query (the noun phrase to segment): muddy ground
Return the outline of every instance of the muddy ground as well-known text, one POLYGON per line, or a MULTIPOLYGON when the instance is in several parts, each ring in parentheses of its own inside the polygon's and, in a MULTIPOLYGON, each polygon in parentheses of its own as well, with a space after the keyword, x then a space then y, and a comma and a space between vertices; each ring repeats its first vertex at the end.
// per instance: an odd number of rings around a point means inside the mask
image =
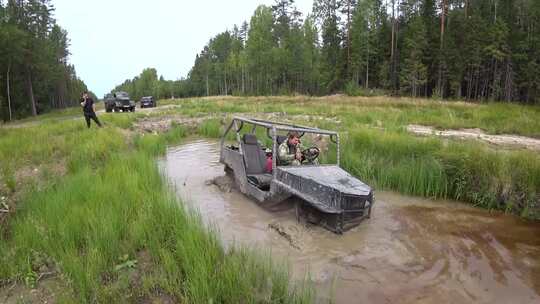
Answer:
POLYGON ((197 141, 169 150, 166 157, 160 161, 160 167, 180 196, 200 212, 206 223, 217 229, 225 245, 239 244, 252 246, 269 251, 274 258, 289 261, 295 278, 302 279, 307 273, 315 281, 320 303, 332 298, 338 303, 540 303, 540 224, 527 222, 513 216, 473 208, 456 202, 434 201, 404 196, 393 193, 377 191, 373 217, 356 228, 340 236, 316 226, 310 226, 297 221, 289 200, 267 211, 236 190, 229 178, 224 175, 222 166, 218 161, 218 147, 215 142, 197 141))

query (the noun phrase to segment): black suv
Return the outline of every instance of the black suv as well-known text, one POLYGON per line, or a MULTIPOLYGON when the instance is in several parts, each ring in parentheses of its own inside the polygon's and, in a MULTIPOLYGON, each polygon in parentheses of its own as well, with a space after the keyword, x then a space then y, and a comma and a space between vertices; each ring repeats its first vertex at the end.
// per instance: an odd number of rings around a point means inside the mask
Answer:
POLYGON ((146 97, 142 97, 140 101, 140 106, 141 108, 150 107, 156 107, 156 103, 153 97, 152 96, 148 96, 146 97))
POLYGON ((135 111, 135 102, 130 99, 128 93, 124 92, 117 92, 112 94, 107 94, 105 97, 105 106, 106 112, 112 112, 113 110, 118 113, 121 109, 124 113, 128 111, 133 112, 135 111))

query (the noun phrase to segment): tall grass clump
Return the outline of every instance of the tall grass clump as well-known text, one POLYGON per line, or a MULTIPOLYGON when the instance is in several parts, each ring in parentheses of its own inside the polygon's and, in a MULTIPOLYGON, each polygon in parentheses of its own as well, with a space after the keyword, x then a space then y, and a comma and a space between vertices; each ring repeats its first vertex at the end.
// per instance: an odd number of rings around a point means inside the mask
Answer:
POLYGON ((166 151, 167 145, 172 144, 178 143, 187 135, 187 131, 183 126, 174 124, 168 132, 161 134, 146 133, 136 135, 133 140, 134 145, 137 149, 145 152, 150 155, 157 156, 165 153, 166 151))
MULTIPOLYGON (((226 251, 214 232, 207 229, 198 215, 184 208, 169 190, 157 167, 154 157, 164 152, 167 144, 181 140, 185 135, 185 129, 175 125, 168 134, 134 137, 132 146, 125 143, 119 132, 109 128, 97 131, 80 130, 60 141, 70 153, 66 155, 68 164, 72 164, 67 175, 45 189, 31 189, 19 206, 19 211, 9 222, 8 233, 0 235, 0 283, 15 280, 34 287, 43 268, 61 272, 54 275, 70 289, 68 301, 81 303, 144 302, 153 294, 165 292, 179 302, 200 303, 278 302, 312 303, 311 293, 302 288, 294 289, 285 270, 251 250, 234 248, 226 251), (104 147, 109 147, 108 153, 104 153, 104 147), (119 144, 110 139, 115 138, 119 144)), ((44 136, 57 136, 45 131, 44 136)), ((25 136, 25 130, 15 132, 25 136)))
POLYGON ((198 134, 203 135, 201 136, 212 138, 219 138, 221 135, 221 121, 218 119, 209 119, 204 121, 199 125, 198 130, 198 134))
POLYGON ((129 128, 136 119, 141 117, 145 115, 144 114, 138 113, 107 113, 99 116, 102 121, 106 124, 115 126, 121 128, 125 129, 129 128))
POLYGON ((354 174, 380 188, 394 190, 403 193, 436 198, 450 198, 471 203, 485 208, 503 210, 531 218, 540 218, 540 202, 538 198, 540 191, 540 158, 536 153, 525 151, 495 151, 485 145, 474 142, 447 142, 434 138, 418 138, 405 133, 364 129, 351 132, 344 143, 342 152, 343 166, 354 174))
POLYGON ((434 157, 434 152, 440 149, 440 142, 433 140, 413 140, 408 136, 398 133, 388 133, 371 130, 364 130, 351 133, 344 143, 342 152, 343 166, 354 174, 375 183, 377 187, 396 190, 402 193, 420 195, 428 197, 445 197, 447 193, 447 181, 441 165, 434 157))

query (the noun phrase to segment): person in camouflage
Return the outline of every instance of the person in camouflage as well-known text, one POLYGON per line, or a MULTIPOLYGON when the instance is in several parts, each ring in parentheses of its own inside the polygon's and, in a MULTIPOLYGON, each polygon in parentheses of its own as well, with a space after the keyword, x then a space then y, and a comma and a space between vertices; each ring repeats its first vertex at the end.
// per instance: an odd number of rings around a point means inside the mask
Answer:
POLYGON ((300 140, 298 132, 294 131, 288 132, 288 138, 279 146, 278 150, 278 154, 279 164, 287 166, 291 165, 296 166, 300 166, 302 161, 302 152, 300 140))

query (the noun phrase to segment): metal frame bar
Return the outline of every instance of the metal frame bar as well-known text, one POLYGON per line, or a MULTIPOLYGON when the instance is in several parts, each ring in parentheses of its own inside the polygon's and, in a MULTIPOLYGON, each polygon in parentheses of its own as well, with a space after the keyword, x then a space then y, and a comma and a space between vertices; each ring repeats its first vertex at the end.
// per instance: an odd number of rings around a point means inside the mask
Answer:
POLYGON ((275 122, 256 119, 250 119, 242 117, 233 117, 233 121, 240 121, 257 125, 264 127, 268 129, 276 128, 276 130, 281 131, 295 131, 309 133, 314 133, 328 135, 338 135, 338 133, 334 131, 319 129, 306 126, 275 122))
POLYGON ((336 162, 338 167, 340 167, 340 138, 339 134, 336 134, 336 149, 337 157, 336 162))
POLYGON ((277 165, 277 156, 278 152, 277 135, 277 131, 275 127, 271 129, 272 131, 272 141, 273 145, 272 150, 273 150, 272 155, 272 174, 274 179, 276 178, 277 170, 276 171, 277 165))
POLYGON ((271 131, 271 136, 273 144, 272 150, 273 150, 272 156, 273 154, 272 166, 274 174, 275 174, 277 166, 277 135, 278 131, 294 131, 315 134, 329 135, 330 137, 335 136, 336 140, 337 152, 336 162, 339 167, 340 165, 340 137, 338 132, 326 130, 304 126, 285 123, 280 123, 256 119, 250 119, 242 117, 233 117, 232 121, 225 131, 220 143, 222 149, 224 145, 227 135, 233 127, 236 134, 236 138, 239 144, 239 152, 243 154, 241 147, 241 140, 239 132, 243 127, 244 123, 254 124, 251 130, 252 135, 254 133, 256 126, 261 126, 271 131), (240 127, 238 124, 240 121, 240 127))
POLYGON ((243 156, 243 151, 241 143, 241 139, 239 131, 241 130, 241 127, 239 128, 236 120, 233 120, 234 127, 236 135, 237 140, 239 144, 239 151, 243 156))

